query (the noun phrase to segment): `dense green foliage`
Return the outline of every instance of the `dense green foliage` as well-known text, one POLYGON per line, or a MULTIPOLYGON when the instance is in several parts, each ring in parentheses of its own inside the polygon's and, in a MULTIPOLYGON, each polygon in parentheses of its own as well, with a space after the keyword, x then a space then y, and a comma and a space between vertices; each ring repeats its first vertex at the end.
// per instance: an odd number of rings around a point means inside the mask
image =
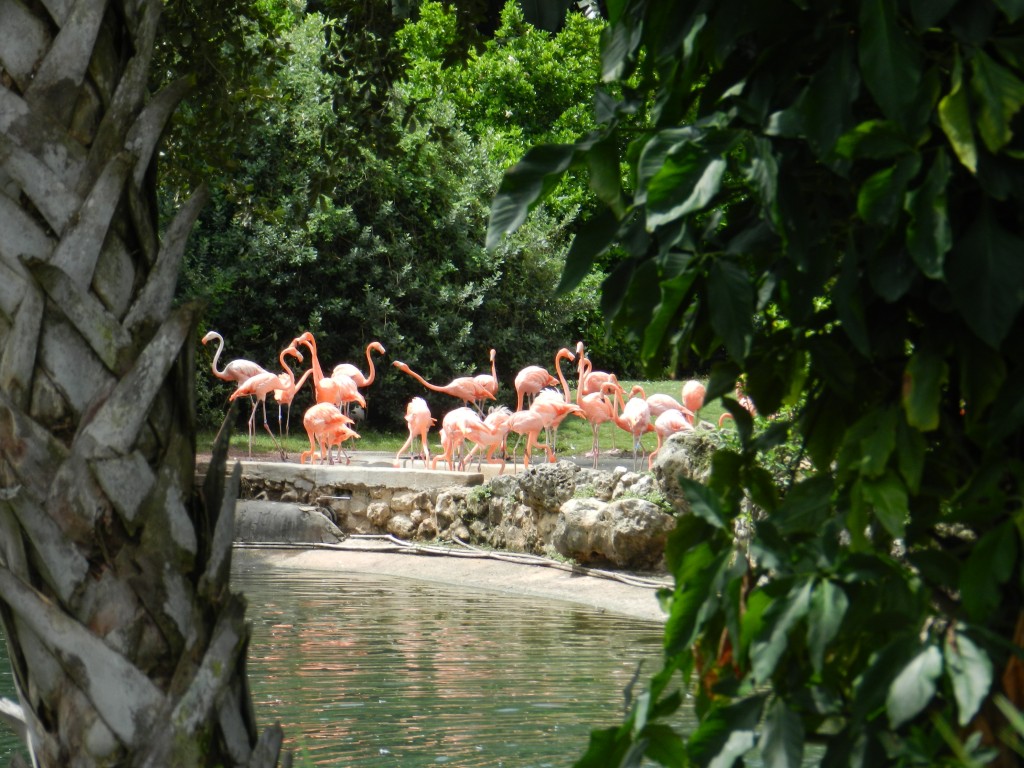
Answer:
POLYGON ((605 211, 577 236, 562 282, 572 287, 615 245, 622 258, 603 292, 604 307, 641 340, 645 359, 658 364, 666 349, 703 359, 727 351, 714 370, 708 396, 728 395, 740 374, 760 413, 778 416, 754 421, 731 397, 724 400, 737 422, 742 445, 717 454, 709 487, 691 486, 692 514, 682 517, 667 550, 677 587, 664 597, 669 611, 665 663, 621 727, 597 732, 581 765, 638 765, 643 754, 666 765, 732 765, 755 748, 766 766, 799 765, 809 744, 821 745, 823 766, 986 764, 998 751, 1002 766, 1016 764, 1003 714, 1024 705, 1022 588, 1024 446, 1024 145, 1019 112, 1024 102, 1024 3, 968 0, 827 3, 622 0, 612 3, 602 52, 605 79, 641 78, 635 97, 598 99, 600 128, 573 143, 534 148, 506 175, 493 209, 489 242, 498 245, 568 168, 586 168, 605 211), (674 734, 664 720, 681 705, 680 673, 696 697, 700 726, 693 734, 674 734), (789 439, 796 448, 786 473, 768 472, 759 458, 789 439), (648 130, 637 132, 625 121, 649 97, 656 103, 648 130), (630 169, 627 184, 619 184, 622 160, 630 169))
MULTIPOLYGON (((319 4, 320 12, 299 12, 289 5, 265 3, 241 43, 248 52, 272 50, 255 83, 241 90, 234 108, 241 117, 220 170, 217 155, 202 160, 181 151, 198 134, 199 106, 186 113, 172 141, 183 158, 173 176, 181 179, 197 166, 207 169, 213 196, 190 241, 181 296, 208 301, 203 328, 219 330, 227 339, 224 361, 243 356, 275 369, 277 352, 305 329, 315 333, 325 369, 345 360, 365 368, 364 348, 373 339, 386 345, 381 384, 370 391, 370 416, 378 426, 401 425, 406 401, 424 389, 389 366, 399 358, 436 383, 488 370, 488 349, 498 349, 498 372, 511 392, 514 373, 529 364, 550 364, 556 349, 585 340, 597 364, 628 372, 637 370, 635 350, 607 343, 594 275, 562 298, 553 295, 572 233, 566 228, 585 201, 585 183, 568 180, 557 204, 539 211, 518 234, 490 253, 483 247, 490 202, 503 170, 533 142, 566 139, 594 125, 581 104, 597 83, 600 23, 574 13, 556 36, 533 28, 514 2, 506 6, 494 37, 467 52, 461 51, 456 14, 433 2, 422 3, 415 18, 404 22, 384 12, 387 2, 319 4)), ((227 389, 203 368, 197 378, 201 424, 213 424, 222 412, 227 389)), ((437 410, 450 408, 450 399, 437 396, 437 410)), ((295 403, 309 400, 309 389, 295 403)))

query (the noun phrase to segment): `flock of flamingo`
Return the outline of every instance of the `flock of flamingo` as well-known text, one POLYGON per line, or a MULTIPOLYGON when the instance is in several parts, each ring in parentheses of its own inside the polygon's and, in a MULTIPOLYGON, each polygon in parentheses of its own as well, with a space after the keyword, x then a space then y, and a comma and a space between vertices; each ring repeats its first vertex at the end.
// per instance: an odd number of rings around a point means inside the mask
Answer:
MULTIPOLYGON (((437 422, 423 397, 411 397, 405 415, 409 436, 394 458, 396 467, 418 439, 425 465, 435 469, 442 460, 448 469, 465 468, 474 459, 506 467, 506 442, 510 433, 526 437, 522 464, 528 468, 533 449, 543 449, 549 462, 554 462, 557 429, 564 419, 574 416, 588 420, 594 437, 590 455, 596 468, 600 450, 599 428, 609 422, 632 435, 634 470, 644 453, 639 440, 645 432, 657 433, 657 447, 648 457, 648 470, 667 436, 695 428, 706 390, 700 382, 692 379, 681 386, 681 402, 666 394, 645 395, 642 386, 633 385, 627 400, 615 374, 593 370, 580 341, 574 351, 561 347, 554 356, 555 376, 544 366, 530 365, 515 375, 516 411, 504 406, 491 407, 485 416, 484 406, 497 398, 496 350, 490 349, 490 373, 460 377, 442 386, 427 381, 401 360, 392 364, 430 390, 449 395, 463 403, 443 416, 440 429, 442 452, 431 457, 427 435, 437 422), (578 381, 574 400, 562 369, 563 359, 576 364, 578 381), (462 452, 467 442, 473 445, 463 457, 462 452), (547 440, 540 443, 541 431, 547 440)), ((311 445, 300 456, 300 463, 312 462, 319 448, 320 462, 334 463, 333 449, 337 447, 339 460, 351 461, 342 443, 359 436, 349 413, 353 402, 364 408, 367 404, 360 391, 374 383, 376 372, 372 353, 385 354, 384 346, 375 340, 366 347, 367 373, 348 363, 336 365, 328 377, 321 367, 313 334, 305 331, 278 354, 283 373, 273 374, 250 360, 236 359, 217 369, 225 343, 222 335, 212 330, 201 339, 204 345, 215 339, 219 344, 210 366, 214 377, 237 384, 229 400, 247 397, 253 402, 248 424, 250 458, 258 409, 262 409, 264 427, 284 459, 285 451, 267 423, 266 399, 272 392, 280 410, 290 406, 297 392, 311 376, 317 403, 306 410, 302 420, 311 445), (297 379, 286 358, 304 361, 301 346, 310 354, 310 368, 297 379)))

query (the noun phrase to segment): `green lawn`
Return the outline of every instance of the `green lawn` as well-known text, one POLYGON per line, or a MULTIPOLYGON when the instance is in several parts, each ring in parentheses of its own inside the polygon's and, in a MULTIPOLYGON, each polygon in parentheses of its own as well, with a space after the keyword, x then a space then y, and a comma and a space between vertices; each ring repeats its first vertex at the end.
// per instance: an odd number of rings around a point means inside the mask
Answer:
MULTIPOLYGON (((572 417, 562 423, 557 436, 558 453, 575 455, 585 453, 590 450, 592 440, 590 426, 584 419, 572 417)), ((359 440, 345 442, 345 447, 348 452, 368 451, 396 453, 408 436, 407 432, 381 432, 368 428, 357 428, 361 436, 359 440)), ((638 384, 643 387, 645 394, 664 393, 680 400, 682 382, 670 380, 657 381, 621 381, 627 396, 632 386, 638 384)), ((613 446, 622 450, 630 450, 630 439, 627 433, 607 423, 601 427, 601 447, 603 452, 613 446)), ((309 446, 302 427, 300 414, 292 414, 291 436, 283 443, 289 455, 295 457, 309 446)), ((262 429, 258 429, 253 446, 254 453, 266 453, 275 451, 274 444, 262 429)), ((698 414, 701 420, 716 423, 723 410, 719 402, 708 402, 698 414)), ((234 453, 247 451, 248 443, 245 430, 236 430, 231 436, 231 445, 234 453)), ((212 448, 215 432, 200 432, 197 439, 197 447, 200 452, 207 452, 212 448)), ((657 443, 655 433, 647 433, 641 441, 646 452, 653 450, 657 443)), ((429 434, 431 452, 440 452, 440 441, 436 429, 429 434)), ((499 397, 499 401, 508 400, 507 396, 499 397)), ((435 414, 440 422, 441 414, 435 414)))

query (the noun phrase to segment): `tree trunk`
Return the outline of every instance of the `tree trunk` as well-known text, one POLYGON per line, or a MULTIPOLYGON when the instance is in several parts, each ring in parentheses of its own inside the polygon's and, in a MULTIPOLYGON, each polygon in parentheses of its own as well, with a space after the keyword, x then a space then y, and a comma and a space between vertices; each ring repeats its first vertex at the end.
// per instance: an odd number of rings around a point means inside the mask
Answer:
POLYGON ((34 754, 40 766, 136 765, 141 766, 276 765, 281 739, 279 728, 267 729, 258 740, 244 668, 248 638, 243 599, 228 589, 235 487, 224 487, 213 470, 203 494, 193 493, 194 454, 193 391, 194 308, 171 306, 185 239, 206 197, 200 190, 159 238, 155 188, 155 145, 185 86, 174 86, 146 102, 147 77, 161 1, 151 0, 0 0, 0 609, 0 614, 34 754))

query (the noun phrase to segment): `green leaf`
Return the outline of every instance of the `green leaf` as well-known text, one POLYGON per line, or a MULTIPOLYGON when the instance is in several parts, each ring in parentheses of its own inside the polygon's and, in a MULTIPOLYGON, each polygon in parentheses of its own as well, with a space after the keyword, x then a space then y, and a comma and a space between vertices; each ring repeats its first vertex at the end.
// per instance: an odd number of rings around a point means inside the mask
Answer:
POLYGON ((799 532, 816 531, 833 513, 832 504, 833 482, 828 474, 823 473, 799 481, 790 488, 771 520, 783 536, 799 532))
POLYGON ((709 153, 696 145, 688 145, 683 150, 667 157, 657 173, 649 179, 645 189, 647 228, 652 231, 658 227, 669 224, 690 213, 704 209, 719 191, 726 166, 725 159, 709 153))
POLYGON ((649 360, 656 357, 658 352, 662 349, 665 338, 672 330, 671 322, 677 315, 684 301, 690 294, 690 289, 696 277, 696 272, 688 271, 669 280, 661 281, 661 299, 644 333, 641 355, 642 359, 649 360))
POLYGON ((719 500, 711 490, 704 485, 685 477, 680 477, 678 481, 693 514, 708 523, 720 529, 725 527, 724 518, 719 500))
POLYGON ((606 250, 613 241, 619 229, 619 221, 609 209, 600 209, 591 219, 584 223, 579 232, 575 235, 566 258, 566 263, 557 290, 561 294, 570 292, 590 273, 595 259, 606 250))
POLYGON ((986 146, 991 152, 996 153, 1013 139, 1012 119, 1024 104, 1024 83, 1003 66, 999 64, 979 48, 975 51, 971 61, 972 75, 971 88, 978 104, 978 130, 986 146))
POLYGON ((920 350, 914 352, 907 364, 903 377, 902 404, 908 423, 924 433, 938 428, 940 416, 939 407, 942 397, 942 393, 948 381, 948 366, 942 356, 929 350, 920 350))
POLYGON ((719 257, 713 261, 709 274, 708 297, 712 328, 722 338, 731 357, 738 361, 744 360, 749 352, 753 337, 753 316, 754 296, 751 281, 745 270, 739 265, 719 257))
POLYGON ((839 138, 836 148, 837 155, 849 159, 867 158, 872 159, 884 159, 907 154, 915 149, 897 124, 888 120, 875 119, 862 122, 839 138))
POLYGON ((1007 19, 1011 22, 1015 22, 1024 15, 1024 0, 995 0, 995 4, 1002 10, 1007 19))
POLYGON ((985 207, 965 235, 960 239, 947 258, 946 271, 947 281, 955 304, 964 321, 979 338, 993 348, 998 348, 1012 326, 1024 302, 1024 260, 1019 256, 1024 250, 1024 239, 1000 226, 989 209, 985 207))
POLYGON ((895 164, 874 174, 866 180, 859 191, 857 203, 858 215, 867 223, 877 226, 889 226, 903 203, 906 188, 909 181, 916 174, 921 160, 917 154, 901 156, 895 164))
POLYGON ((974 136, 967 93, 963 86, 962 77, 962 65, 958 50, 955 55, 953 69, 951 75, 951 88, 949 93, 940 100, 938 110, 940 124, 960 162, 974 175, 977 171, 977 148, 974 136))
POLYGON ((920 83, 922 66, 920 52, 904 29, 896 14, 897 5, 886 0, 867 0, 861 3, 859 38, 859 57, 862 74, 867 88, 888 118, 902 122, 920 83))
POLYGON ((952 247, 952 236, 947 207, 946 188, 951 176, 949 159, 945 151, 940 150, 922 185, 907 194, 904 207, 910 218, 907 229, 906 240, 909 252, 923 274, 932 279, 941 279, 945 256, 952 247))
POLYGON ((752 677, 758 683, 764 683, 770 678, 789 643, 789 633, 798 621, 807 615, 810 605, 811 581, 801 581, 794 585, 785 597, 777 600, 769 607, 764 616, 761 636, 751 644, 750 651, 752 677))
POLYGON ((903 538, 909 510, 906 489, 902 481, 893 472, 887 472, 883 477, 876 479, 862 477, 857 483, 865 501, 872 506, 875 516, 890 535, 894 538, 903 538))
POLYGON ((848 607, 849 601, 845 592, 840 586, 829 580, 824 580, 817 585, 812 593, 807 625, 807 637, 812 666, 817 674, 822 674, 826 647, 837 635, 848 607))
POLYGON ((929 645, 910 661, 889 686, 886 705, 890 726, 894 729, 916 716, 930 703, 936 692, 936 681, 942 671, 943 664, 942 653, 936 645, 929 645))
POLYGON ((521 225, 529 212, 544 195, 552 189, 564 172, 570 168, 579 150, 589 148, 590 142, 579 145, 551 145, 534 147, 527 152, 522 159, 506 172, 492 205, 486 241, 486 246, 489 250, 497 247, 504 235, 513 231, 521 225))
POLYGON ((899 473, 910 492, 915 495, 919 492, 924 466, 927 448, 927 442, 921 433, 916 429, 911 428, 904 420, 898 420, 896 426, 896 454, 899 473))
POLYGON ((755 742, 755 732, 765 700, 765 695, 758 695, 724 706, 716 706, 706 714, 688 740, 688 750, 691 758, 699 765, 714 766, 718 768, 731 768, 736 760, 752 748, 755 742))
POLYGON ((759 747, 765 768, 787 768, 802 765, 804 749, 804 729, 800 716, 787 707, 785 702, 777 697, 768 710, 763 727, 759 747))
POLYGON ((949 11, 956 4, 957 0, 911 0, 911 13, 917 28, 923 31, 939 22, 949 11))
POLYGON ((590 151, 586 153, 585 160, 590 172, 589 183, 591 188, 600 200, 608 206, 617 218, 621 218, 625 212, 623 201, 621 181, 621 174, 618 151, 614 141, 610 139, 605 139, 594 144, 590 151))
POLYGON ((660 766, 684 766, 686 753, 682 737, 673 728, 666 724, 648 724, 641 733, 641 738, 646 739, 648 743, 643 755, 656 761, 660 766))
POLYGON ((980 649, 964 633, 956 632, 947 636, 944 651, 946 673, 952 684, 958 708, 958 721, 961 726, 966 726, 976 714, 989 692, 993 679, 992 663, 988 656, 980 649))
POLYGON ((1018 534, 1012 522, 1007 521, 982 536, 974 545, 961 573, 960 590, 964 606, 973 621, 987 620, 1002 601, 1001 586, 1007 582, 1013 572, 1017 552, 1018 534))

